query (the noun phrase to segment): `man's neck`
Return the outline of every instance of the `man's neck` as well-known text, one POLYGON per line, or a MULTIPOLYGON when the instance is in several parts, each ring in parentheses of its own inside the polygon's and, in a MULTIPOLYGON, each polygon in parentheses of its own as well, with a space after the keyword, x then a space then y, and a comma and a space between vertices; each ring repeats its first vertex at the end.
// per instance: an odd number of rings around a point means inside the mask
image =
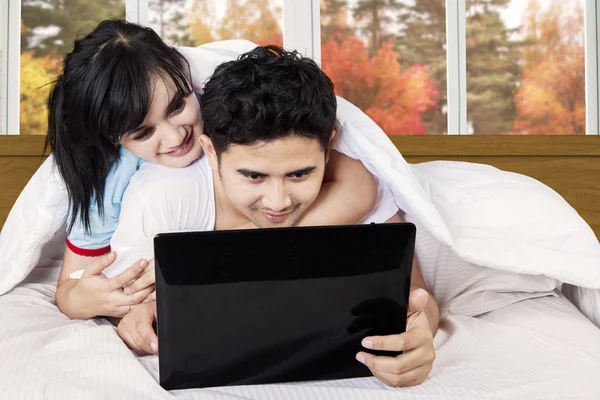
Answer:
POLYGON ((235 208, 227 196, 224 190, 218 173, 213 170, 213 187, 215 202, 215 230, 221 230, 244 229, 255 226, 252 222, 235 208))

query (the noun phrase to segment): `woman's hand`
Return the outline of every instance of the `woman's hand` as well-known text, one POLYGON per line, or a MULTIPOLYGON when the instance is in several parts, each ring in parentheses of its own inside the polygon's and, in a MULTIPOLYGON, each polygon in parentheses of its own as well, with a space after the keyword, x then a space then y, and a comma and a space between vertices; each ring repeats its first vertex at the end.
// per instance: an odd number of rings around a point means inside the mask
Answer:
POLYGON ((116 253, 110 253, 92 261, 85 269, 79 280, 70 279, 57 287, 57 298, 61 311, 73 319, 90 319, 98 316, 115 317, 122 317, 130 311, 132 306, 139 304, 154 291, 154 287, 148 287, 132 295, 126 295, 122 289, 143 273, 148 263, 145 259, 140 260, 118 275, 112 278, 106 278, 102 272, 116 260, 116 253))

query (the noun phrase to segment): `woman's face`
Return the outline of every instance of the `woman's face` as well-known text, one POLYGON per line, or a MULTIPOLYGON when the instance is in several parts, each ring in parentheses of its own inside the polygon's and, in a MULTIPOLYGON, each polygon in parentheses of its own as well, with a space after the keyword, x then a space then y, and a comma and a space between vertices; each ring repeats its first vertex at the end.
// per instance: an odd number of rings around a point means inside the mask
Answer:
POLYGON ((188 166, 202 155, 202 147, 199 138, 203 131, 203 122, 201 118, 198 100, 193 92, 186 97, 181 97, 171 79, 156 75, 152 82, 152 99, 149 111, 141 125, 134 132, 126 133, 119 143, 132 153, 144 160, 169 167, 180 168, 188 166))

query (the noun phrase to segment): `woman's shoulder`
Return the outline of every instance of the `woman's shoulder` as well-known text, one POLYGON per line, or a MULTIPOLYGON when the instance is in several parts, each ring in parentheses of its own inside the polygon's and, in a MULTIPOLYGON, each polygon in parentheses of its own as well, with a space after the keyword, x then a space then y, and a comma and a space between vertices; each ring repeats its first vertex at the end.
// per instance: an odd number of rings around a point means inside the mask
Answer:
POLYGON ((172 168, 148 162, 142 164, 132 177, 126 192, 135 192, 144 197, 160 197, 166 199, 171 199, 175 197, 189 196, 193 194, 197 197, 202 197, 209 193, 213 193, 213 186, 212 171, 204 156, 203 156, 187 167, 183 168, 172 168))

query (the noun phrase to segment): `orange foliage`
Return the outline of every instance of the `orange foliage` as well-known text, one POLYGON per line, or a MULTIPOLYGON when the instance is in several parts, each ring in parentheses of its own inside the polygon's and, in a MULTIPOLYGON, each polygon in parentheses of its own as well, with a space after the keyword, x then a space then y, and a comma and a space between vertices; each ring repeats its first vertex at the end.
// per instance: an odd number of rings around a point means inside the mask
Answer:
POLYGON ((426 134, 426 129, 422 120, 422 114, 434 107, 439 98, 439 91, 429 76, 427 66, 414 65, 402 71, 399 62, 399 55, 393 50, 391 40, 385 43, 371 56, 362 40, 352 35, 342 35, 336 32, 322 44, 322 67, 335 84, 336 94, 350 101, 366 113, 389 135, 426 134))
POLYGON ((52 83, 59 72, 62 59, 54 54, 50 54, 42 57, 35 57, 31 51, 26 51, 21 54, 20 107, 20 133, 28 135, 45 135, 47 132, 47 117, 48 113, 46 104, 52 83))
POLYGON ((283 38, 282 34, 278 33, 277 33, 263 40, 256 42, 260 46, 273 45, 277 45, 283 47, 283 38))
POLYGON ((518 113, 514 123, 515 133, 526 134, 585 134, 585 68, 583 35, 584 23, 584 11, 578 1, 571 14, 566 7, 572 2, 556 3, 546 12, 542 13, 536 0, 530 2, 526 16, 526 38, 533 43, 523 54, 525 64, 520 86, 515 96, 518 113))

